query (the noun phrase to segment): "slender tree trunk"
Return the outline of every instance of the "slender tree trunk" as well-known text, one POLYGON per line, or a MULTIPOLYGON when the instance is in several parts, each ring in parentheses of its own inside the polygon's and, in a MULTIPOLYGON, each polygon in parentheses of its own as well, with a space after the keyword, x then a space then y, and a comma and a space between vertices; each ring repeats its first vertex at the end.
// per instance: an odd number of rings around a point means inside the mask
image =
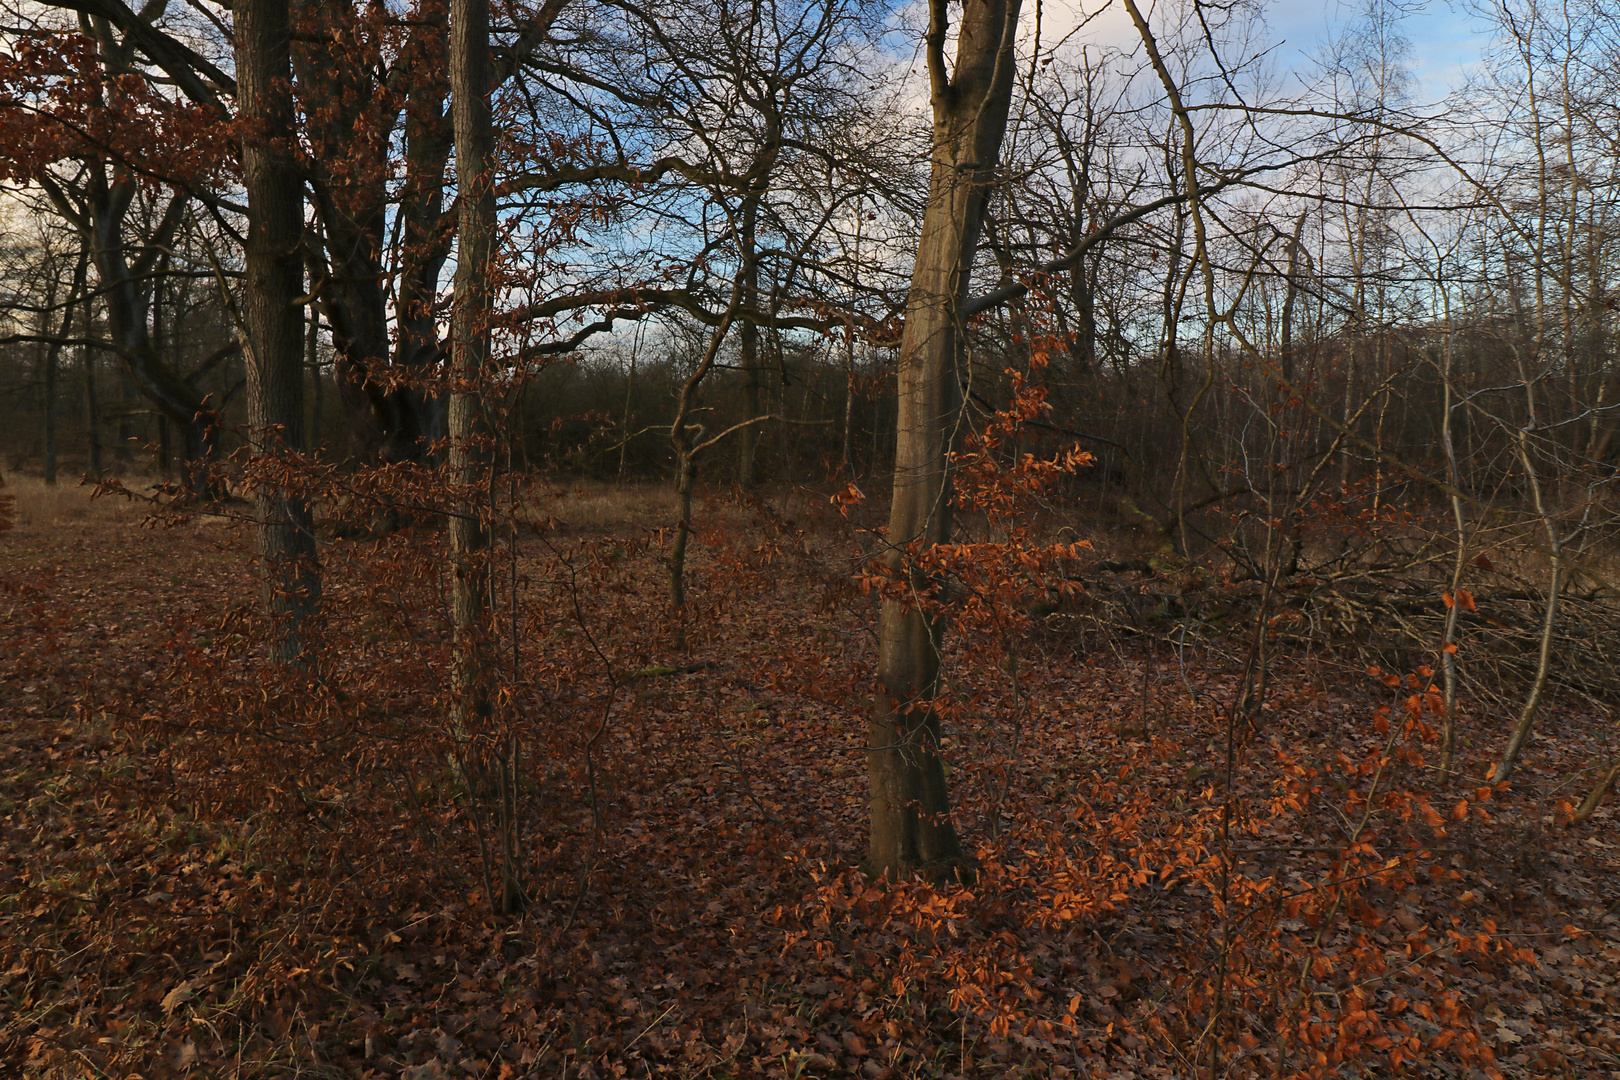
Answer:
POLYGON ((57 431, 57 347, 53 343, 47 355, 44 376, 44 447, 43 480, 46 485, 53 486, 57 483, 58 448, 57 431))
POLYGON ((461 492, 459 513, 450 519, 449 534, 453 562, 452 613, 456 639, 456 687, 460 725, 467 730, 490 713, 483 648, 489 589, 486 552, 491 538, 480 511, 489 465, 481 389, 490 349, 489 316, 494 202, 488 174, 492 135, 490 108, 489 10, 487 0, 452 0, 449 56, 457 179, 459 189, 457 262, 454 285, 455 303, 451 333, 454 387, 448 408, 449 464, 451 479, 461 492))
MULTIPOLYGON (((88 251, 81 247, 72 282, 63 309, 60 331, 48 345, 44 366, 44 483, 54 486, 57 482, 58 460, 58 380, 62 342, 70 334, 75 312, 81 305, 88 307, 85 288, 88 264, 88 251)), ((54 288, 48 306, 54 304, 54 288)), ((47 315, 42 321, 48 321, 47 315)))
POLYGON ((857 194, 855 201, 856 218, 854 238, 854 263, 851 275, 857 289, 851 295, 849 316, 846 326, 845 357, 845 391, 843 415, 843 440, 842 453, 846 476, 852 484, 855 479, 853 418, 856 385, 855 349, 856 323, 855 319, 861 264, 861 244, 864 219, 861 196, 857 194))
POLYGON ((81 345, 80 358, 86 397, 86 434, 88 445, 88 463, 90 474, 99 480, 104 472, 103 450, 101 440, 100 412, 96 375, 97 357, 88 343, 92 329, 92 310, 88 298, 81 306, 81 322, 85 344, 81 345))
MULTIPOLYGON (((1302 210, 1296 221, 1295 229, 1287 248, 1285 298, 1281 314, 1281 369, 1284 380, 1292 385, 1294 377, 1295 361, 1294 348, 1294 315, 1300 290, 1301 263, 1304 255, 1301 241, 1307 216, 1302 210)), ((1290 384, 1289 393, 1295 392, 1290 384)))
POLYGON ((312 385, 312 402, 308 435, 308 451, 313 454, 319 450, 322 436, 321 428, 324 405, 324 384, 319 364, 319 320, 318 309, 313 303, 306 308, 308 313, 306 329, 305 354, 305 367, 312 385))
MULTIPOLYGON (((926 45, 934 123, 930 189, 914 268, 899 359, 895 462, 888 551, 884 557, 891 572, 920 592, 930 585, 908 557, 908 546, 928 547, 949 541, 951 527, 949 458, 959 430, 962 339, 958 307, 966 293, 985 206, 985 194, 997 162, 1011 97, 1019 0, 964 0, 953 69, 947 56, 948 0, 931 0, 926 45)), ((882 687, 870 725, 868 755, 871 825, 867 866, 871 873, 898 875, 921 867, 937 875, 955 870, 963 851, 952 821, 941 750, 941 722, 928 703, 939 694, 941 621, 904 599, 886 599, 882 605, 878 672, 882 687)))
MULTIPOLYGON (((1550 578, 1538 646, 1536 673, 1493 779, 1500 782, 1509 778, 1530 734, 1549 679, 1560 596, 1564 582, 1563 544, 1554 519, 1544 501, 1542 486, 1531 455, 1528 435, 1522 427, 1518 433, 1519 456, 1529 483, 1535 512, 1541 519, 1547 536, 1550 561, 1550 578)), ((1530 422, 1535 423, 1535 414, 1531 410, 1530 422)))
POLYGON ((1571 818, 1571 824, 1580 824, 1589 819, 1601 804, 1620 773, 1620 759, 1610 763, 1571 818))
POLYGON ((688 449, 677 451, 677 517, 668 569, 674 625, 672 640, 675 648, 683 650, 687 647, 685 599, 686 595, 684 571, 691 529, 691 508, 696 476, 696 465, 693 452, 688 442, 688 449))
MULTIPOLYGON (((242 161, 248 208, 243 306, 251 449, 261 468, 273 472, 275 459, 303 447, 303 315, 296 303, 302 279, 299 243, 303 227, 302 180, 291 156, 293 129, 288 0, 238 0, 234 6, 239 112, 251 133, 244 139, 242 161)), ((262 475, 254 493, 268 604, 276 628, 269 655, 277 662, 296 662, 303 658, 308 625, 320 602, 319 569, 309 506, 283 479, 262 475)))
POLYGON ((1447 464, 1447 477, 1452 488, 1449 500, 1451 505, 1456 548, 1450 581, 1451 605, 1448 609, 1442 638, 1440 662, 1443 685, 1443 726, 1439 778, 1442 783, 1448 778, 1455 757, 1457 702, 1459 676, 1456 657, 1459 620, 1463 605, 1457 600, 1466 568, 1467 534, 1462 501, 1458 494, 1463 481, 1457 458, 1452 425, 1453 399, 1452 368, 1454 333, 1450 310, 1450 296, 1446 293, 1445 334, 1442 346, 1443 359, 1441 441, 1447 464))
POLYGON ((116 415, 118 420, 115 450, 115 459, 122 464, 130 464, 133 460, 131 445, 135 438, 131 421, 134 405, 134 399, 132 395, 135 391, 127 369, 121 369, 119 402, 116 415))
POLYGON ((628 367, 625 399, 621 423, 621 437, 619 458, 616 479, 616 486, 622 486, 624 478, 628 445, 630 437, 633 396, 641 334, 641 328, 638 324, 628 367))
MULTIPOLYGON (((744 376, 744 420, 753 420, 761 415, 762 372, 759 365, 759 327, 750 318, 743 322, 740 331, 740 363, 744 376)), ((743 307, 751 311, 758 311, 758 265, 755 246, 758 199, 750 196, 743 209, 740 245, 745 268, 743 280, 743 307)), ((760 424, 751 424, 738 430, 738 484, 744 488, 754 488, 757 483, 757 452, 760 424)))
POLYGON ((519 866, 515 814, 516 745, 512 737, 497 738, 491 729, 493 660, 489 639, 490 590, 489 531, 486 515, 490 467, 489 436, 482 389, 490 357, 496 203, 491 179, 493 132, 490 96, 492 85, 489 0, 452 0, 450 11, 449 74, 458 195, 455 301, 451 330, 453 387, 448 408, 448 470, 460 498, 449 524, 452 582, 454 726, 466 785, 484 855, 489 902, 496 910, 510 914, 526 903, 519 866), (494 826, 497 835, 489 837, 485 824, 494 826))
MULTIPOLYGON (((57 481, 56 382, 59 345, 56 341, 50 341, 43 346, 41 355, 43 404, 43 482, 53 487, 57 481)), ((42 336, 50 337, 50 308, 54 306, 56 293, 56 281, 53 274, 47 293, 45 309, 38 318, 38 329, 42 336)), ((66 309, 71 317, 72 305, 71 296, 66 309)))
POLYGON ((855 333, 853 319, 846 328, 845 355, 845 388, 842 430, 842 455, 846 478, 853 483, 856 476, 854 460, 854 433, 853 424, 856 377, 855 362, 855 333))
MULTIPOLYGON (((1300 274, 1303 251, 1300 243, 1306 219, 1306 213, 1302 211, 1297 219, 1295 229, 1287 250, 1285 297, 1281 314, 1280 339, 1280 365, 1285 387, 1283 400, 1278 402, 1279 408, 1298 393, 1293 384, 1295 365, 1294 332, 1294 313, 1300 289, 1300 274)), ((1301 516, 1295 507, 1287 517, 1285 524, 1288 553, 1283 575, 1290 578, 1298 571, 1304 544, 1301 516)))
POLYGON ((173 479, 173 452, 171 436, 171 424, 160 412, 154 415, 157 439, 157 471, 165 482, 173 479))
POLYGON ((675 648, 684 650, 687 646, 685 598, 685 561, 691 533, 691 505, 695 482, 698 456, 725 433, 705 439, 702 425, 687 423, 700 387, 714 365, 720 349, 742 302, 744 288, 740 277, 734 283, 730 302, 719 323, 711 332, 702 358, 681 386, 670 428, 671 445, 676 457, 678 513, 668 566, 673 625, 672 642, 675 648))

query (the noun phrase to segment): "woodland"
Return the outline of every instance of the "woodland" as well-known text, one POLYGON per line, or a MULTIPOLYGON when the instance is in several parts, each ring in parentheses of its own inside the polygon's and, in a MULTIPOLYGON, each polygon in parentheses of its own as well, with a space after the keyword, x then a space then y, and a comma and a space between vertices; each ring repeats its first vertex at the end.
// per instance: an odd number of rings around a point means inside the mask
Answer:
POLYGON ((1284 42, 1262 0, 666 0, 2 0, 0 96, 0 1072, 21 1077, 937 1078, 1620 1077, 1620 843, 1612 829, 1620 674, 1620 14, 1599 0, 1479 0, 1462 5, 1477 63, 1414 37, 1424 9, 1392 0, 1351 4, 1305 52, 1284 42))

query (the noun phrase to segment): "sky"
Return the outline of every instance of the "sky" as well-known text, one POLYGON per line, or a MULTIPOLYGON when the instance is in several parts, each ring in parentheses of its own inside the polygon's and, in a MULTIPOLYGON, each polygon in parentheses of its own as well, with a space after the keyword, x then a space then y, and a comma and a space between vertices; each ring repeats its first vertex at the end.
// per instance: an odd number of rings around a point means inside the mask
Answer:
MULTIPOLYGON (((1414 81, 1413 104, 1435 104, 1480 65, 1487 38, 1484 26, 1456 0, 1384 0, 1386 7, 1403 9, 1397 27, 1410 43, 1409 64, 1414 81)), ((1312 60, 1335 35, 1364 15, 1370 0, 1260 0, 1268 41, 1276 44, 1270 56, 1277 72, 1297 71, 1306 77, 1317 70, 1312 60)), ((1049 42, 1079 21, 1081 11, 1090 13, 1107 4, 1082 34, 1093 41, 1133 50, 1138 38, 1119 0, 1040 0, 1043 42, 1049 42)), ((1026 33, 1031 32, 1038 0, 1023 0, 1023 21, 1026 33)), ((1152 0, 1137 0, 1156 29, 1162 21, 1152 0)))
MULTIPOLYGON (((1421 103, 1438 102, 1480 63, 1485 40, 1484 29, 1475 18, 1446 0, 1428 0, 1411 5, 1401 21, 1401 30, 1411 43, 1410 64, 1415 81, 1414 96, 1421 103)), ((1280 68, 1305 67, 1312 53, 1365 10, 1365 3, 1342 3, 1337 0, 1273 0, 1266 4, 1265 17, 1273 38, 1283 42, 1275 54, 1280 68)))

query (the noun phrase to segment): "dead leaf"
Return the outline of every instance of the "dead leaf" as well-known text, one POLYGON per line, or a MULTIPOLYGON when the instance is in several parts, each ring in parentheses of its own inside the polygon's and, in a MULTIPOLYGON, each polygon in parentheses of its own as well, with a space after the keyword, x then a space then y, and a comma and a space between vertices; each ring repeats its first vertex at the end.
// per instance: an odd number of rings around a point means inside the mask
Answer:
POLYGON ((169 1062, 172 1067, 178 1070, 185 1070, 191 1068, 196 1062, 198 1054, 196 1045, 194 1041, 188 1039, 172 1049, 169 1055, 169 1062))
POLYGON ((162 1000, 161 1005, 166 1014, 172 1014, 174 1010, 187 1001, 192 1000, 195 996, 190 981, 184 981, 168 992, 162 1000))

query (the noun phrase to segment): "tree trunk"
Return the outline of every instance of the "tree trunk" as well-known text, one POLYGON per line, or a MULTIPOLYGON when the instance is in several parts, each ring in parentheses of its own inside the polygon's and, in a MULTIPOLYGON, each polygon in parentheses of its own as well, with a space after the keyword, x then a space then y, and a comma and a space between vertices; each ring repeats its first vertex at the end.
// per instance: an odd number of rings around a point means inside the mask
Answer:
POLYGON ((857 479, 854 458, 854 434, 853 425, 856 376, 855 363, 855 332, 853 318, 846 327, 845 356, 845 378, 842 432, 842 458, 847 480, 852 483, 857 479))
POLYGON ((454 387, 448 408, 450 481, 461 491, 459 513, 450 519, 449 534, 453 562, 452 615, 456 639, 456 689, 460 722, 465 729, 489 714, 486 673, 482 647, 489 591, 485 553, 490 540, 478 496, 486 484, 488 452, 479 444, 484 436, 481 387, 490 348, 489 293, 494 205, 488 174, 493 125, 489 109, 488 0, 452 0, 449 59, 457 178, 459 189, 457 263, 454 284, 455 304, 451 331, 454 387))
POLYGON ((160 477, 166 482, 172 480, 174 462, 171 435, 171 427, 166 417, 160 413, 154 416, 157 439, 157 470, 160 477))
POLYGON ((134 439, 133 428, 131 422, 134 406, 132 394, 137 392, 127 367, 120 369, 120 395, 116 414, 118 419, 115 458, 120 464, 129 465, 133 459, 131 448, 134 439))
POLYGON ((482 390, 490 355, 496 206, 492 182, 493 130, 490 97, 492 82, 488 0, 452 0, 450 12, 449 73, 458 190, 457 248, 452 329, 452 389, 448 410, 449 476, 460 498, 449 524, 452 584, 454 730, 469 802, 483 852, 489 901, 496 911, 511 913, 525 904, 518 862, 515 814, 516 746, 510 738, 496 738, 491 730, 493 665, 488 642, 490 594, 489 533, 482 494, 488 487, 490 456, 483 443, 488 436, 482 390), (485 823, 496 829, 490 838, 485 823))
MULTIPOLYGON (((273 459, 301 448, 303 441, 303 317, 297 302, 302 278, 299 245, 303 228, 302 181, 292 159, 293 123, 288 0, 240 0, 234 5, 239 114, 250 134, 244 138, 242 158, 248 217, 244 250, 243 325, 251 451, 261 469, 274 469, 273 459)), ((260 551, 266 577, 267 606, 276 625, 269 655, 276 662, 296 662, 303 658, 307 625, 319 605, 319 571, 309 506, 279 478, 261 475, 254 492, 260 551)))
MULTIPOLYGON (((44 403, 44 468, 43 479, 45 484, 53 486, 57 483, 58 457, 58 379, 63 339, 67 338, 71 331, 74 314, 80 303, 89 303, 84 299, 88 257, 88 253, 82 246, 68 295, 64 304, 60 331, 48 344, 44 360, 43 383, 44 403)), ((55 304, 55 284, 53 280, 46 306, 47 310, 55 304)), ((41 316, 42 328, 48 333, 49 314, 41 316)))
POLYGON ((100 413, 96 374, 97 357, 88 343, 92 329, 92 308, 87 296, 82 306, 81 322, 85 344, 81 345, 80 358, 84 381, 86 401, 86 433, 88 445, 88 465, 91 476, 99 480, 104 473, 104 465, 101 438, 100 413))
MULTIPOLYGON (((740 363, 744 376, 744 420, 753 420, 761 415, 762 374, 758 360, 759 327, 752 319, 746 319, 740 330, 740 363)), ((743 209, 740 244, 743 263, 743 307, 751 312, 758 310, 758 263, 755 247, 758 199, 750 196, 743 209)), ((757 450, 760 424, 751 424, 738 430, 738 482, 741 487, 751 489, 757 485, 757 450)))
POLYGON ((672 642, 675 649, 685 650, 687 646, 685 599, 686 595, 684 570, 691 529, 691 508, 696 475, 696 466, 690 441, 677 439, 677 519, 668 566, 673 625, 672 642))
MULTIPOLYGON (((397 361, 402 368, 427 378, 441 361, 439 318, 435 307, 441 274, 449 253, 450 235, 442 226, 447 166, 452 143, 452 126, 446 114, 447 84, 440 72, 446 35, 444 5, 437 2, 420 6, 418 16, 426 23, 413 31, 412 45, 424 54, 419 76, 410 86, 405 119, 405 186, 400 208, 403 230, 396 308, 398 328, 397 361)), ((423 388, 413 388, 421 437, 427 444, 442 437, 445 419, 443 399, 423 388)))
POLYGON ((57 433, 56 414, 58 345, 52 343, 47 352, 44 375, 44 420, 43 429, 44 443, 43 482, 50 487, 57 483, 57 433))
MULTIPOLYGON (((957 307, 966 295, 988 187, 997 161, 1011 97, 1019 0, 965 0, 953 71, 946 60, 948 0, 931 0, 927 48, 934 122, 931 185, 913 274, 899 359, 895 465, 887 563, 892 573, 908 577, 919 592, 929 584, 907 559, 907 545, 932 546, 949 540, 951 485, 948 465, 960 418, 961 340, 957 307)), ((961 858, 961 844, 950 818, 938 716, 926 703, 939 694, 941 622, 902 600, 887 599, 881 611, 879 678, 883 686, 870 726, 868 757, 871 809, 868 871, 898 875, 920 867, 936 874, 951 872, 961 858)))
POLYGON ((322 415, 324 408, 324 386, 319 363, 319 318, 316 306, 310 303, 307 310, 305 350, 305 365, 312 388, 312 398, 307 450, 313 455, 320 449, 322 434, 322 415))
POLYGON ((1601 804, 1620 773, 1620 759, 1610 763, 1571 818, 1570 824, 1580 824, 1589 819, 1601 804))
POLYGON ((855 200, 854 259, 851 275, 854 286, 850 300, 850 309, 845 329, 845 392, 843 414, 843 440, 842 455, 847 479, 853 484, 855 480, 853 417, 856 386, 855 349, 856 327, 856 307, 858 303, 861 265, 861 245, 864 214, 861 195, 857 193, 855 200))

